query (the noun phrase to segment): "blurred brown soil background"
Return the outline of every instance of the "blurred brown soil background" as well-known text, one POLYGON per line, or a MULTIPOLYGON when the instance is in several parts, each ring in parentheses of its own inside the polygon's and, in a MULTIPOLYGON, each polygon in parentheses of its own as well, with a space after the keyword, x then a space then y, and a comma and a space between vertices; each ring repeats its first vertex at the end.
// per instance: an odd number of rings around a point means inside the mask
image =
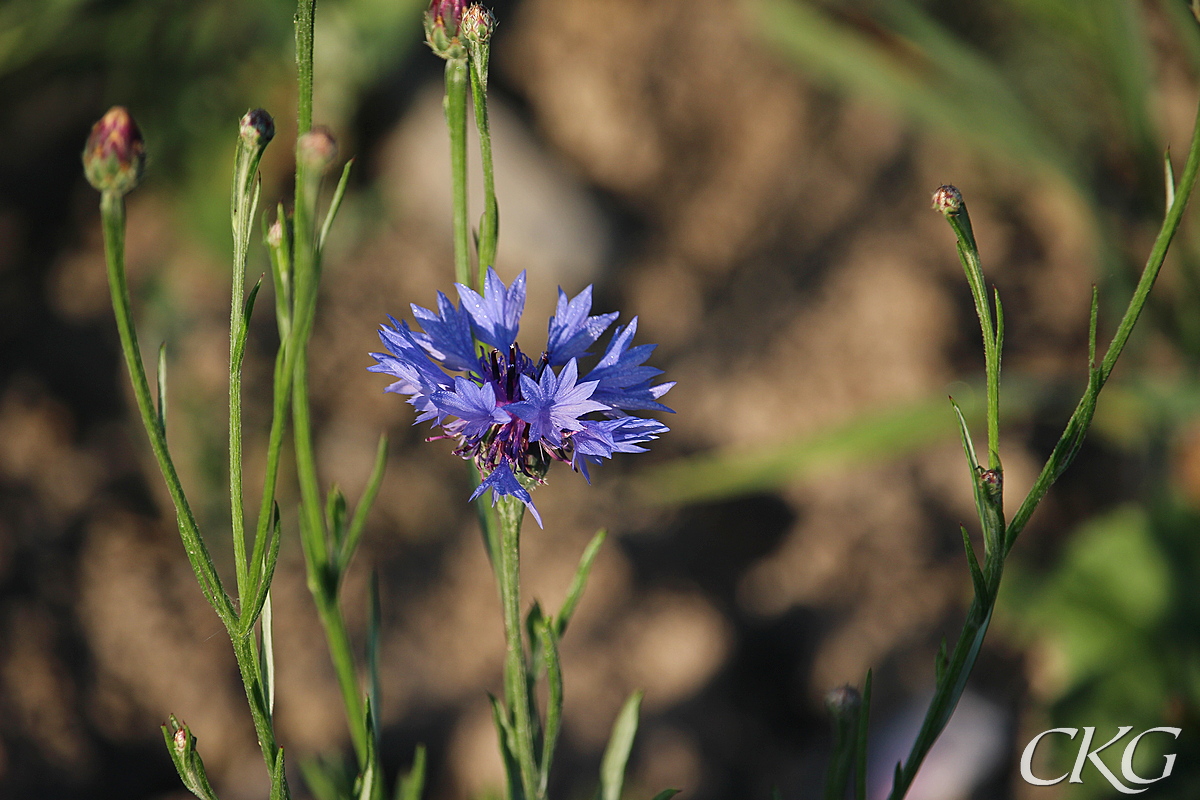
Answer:
MULTIPOLYGON (((567 720, 551 793, 564 799, 588 794, 615 712, 633 689, 647 693, 628 788, 634 798, 674 785, 690 800, 817 796, 829 744, 823 692, 875 670, 879 724, 932 685, 932 658, 941 637, 952 634, 970 595, 956 522, 973 518, 972 499, 948 412, 947 436, 913 454, 827 470, 754 495, 678 507, 635 493, 640 474, 680 457, 813 435, 865 413, 970 390, 983 374, 978 331, 949 230, 927 204, 933 188, 952 181, 966 193, 989 277, 1001 290, 1009 323, 1005 370, 1072 393, 1083 386, 1089 285, 1101 278, 1090 217, 1068 190, 980 156, 879 103, 842 94, 807 76, 758 38, 746 6, 733 1, 529 0, 499 3, 492 90, 501 224, 500 275, 530 274, 522 342, 537 349, 559 285, 571 294, 595 283, 598 310, 639 316, 638 341, 660 343, 652 362, 679 384, 669 395, 671 433, 642 454, 596 468, 591 486, 559 467, 535 497, 547 528, 525 530, 525 597, 558 606, 586 540, 602 525, 612 531, 564 644, 567 720)), ((129 393, 108 303, 95 195, 81 177, 77 155, 91 121, 122 96, 100 67, 97 73, 20 70, 0 81, 0 468, 0 795, 7 798, 183 798, 157 729, 171 712, 190 724, 222 799, 265 797, 266 780, 224 631, 196 588, 129 393)), ((344 155, 358 157, 352 190, 329 247, 311 366, 321 476, 358 497, 381 430, 392 437, 386 477, 344 597, 361 643, 368 573, 381 577, 384 759, 390 773, 406 768, 418 741, 430 747, 430 800, 473 798, 502 785, 486 691, 499 692, 503 647, 498 601, 470 508, 464 470, 445 442, 425 443, 408 407, 367 370, 380 323, 451 288, 450 209, 438 62, 420 46, 414 15, 406 53, 347 98, 318 93, 317 117, 332 122, 344 155)), ((223 572, 231 575, 223 478, 228 285, 221 193, 205 216, 179 197, 171 176, 181 174, 170 140, 143 121, 153 152, 147 182, 129 198, 129 271, 144 351, 168 342, 171 447, 223 572)), ((319 753, 350 753, 338 692, 302 572, 290 475, 283 479, 286 537, 275 583, 278 731, 293 764, 319 753)), ((1083 515, 1137 495, 1142 464, 1098 439, 1037 514, 1018 557, 1052 558, 1058 541, 1083 515)), ((995 711, 1003 742, 975 797, 1017 797, 1011 749, 1038 716, 1034 658, 997 630, 971 684, 995 711)), ((1185 152, 1196 88, 1164 20, 1147 3, 1158 109, 1175 153, 1185 152)), ((270 299, 259 301, 246 373, 248 508, 257 506, 274 341, 270 299)), ((271 93, 235 96, 212 184, 223 186, 237 113, 261 102, 281 128, 264 166, 264 205, 287 195, 293 102, 284 74, 271 93)), ((1061 399, 1004 430, 1006 484, 1015 499, 1029 486, 1069 407, 1061 399)), ((1123 370, 1172 374, 1179 359, 1151 325, 1123 370)), ((1115 234, 1140 259, 1155 228, 1134 213, 1115 234)), ((317 38, 318 82, 339 51, 317 38)), ((336 27, 338 4, 317 24, 336 27)), ((1137 198, 1136 180, 1112 190, 1137 198)), ((256 248, 251 276, 267 268, 256 248)))

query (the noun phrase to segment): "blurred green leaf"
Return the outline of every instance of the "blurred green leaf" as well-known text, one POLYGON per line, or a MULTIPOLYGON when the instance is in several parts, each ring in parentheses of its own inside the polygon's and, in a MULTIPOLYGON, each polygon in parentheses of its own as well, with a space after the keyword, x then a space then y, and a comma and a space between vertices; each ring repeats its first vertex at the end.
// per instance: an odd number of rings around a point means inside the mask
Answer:
POLYGON ((598 800, 620 800, 625 777, 625 772, 638 726, 638 719, 643 692, 634 693, 624 704, 617 717, 601 763, 600 783, 597 793, 598 800))

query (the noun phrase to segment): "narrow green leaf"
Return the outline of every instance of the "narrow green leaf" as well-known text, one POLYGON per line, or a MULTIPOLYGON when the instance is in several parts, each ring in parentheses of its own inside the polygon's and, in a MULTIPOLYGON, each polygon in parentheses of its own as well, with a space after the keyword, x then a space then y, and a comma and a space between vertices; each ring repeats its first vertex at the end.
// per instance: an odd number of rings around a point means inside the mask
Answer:
POLYGON ((600 775, 600 800, 620 800, 627 765, 638 726, 638 718, 643 692, 637 691, 628 699, 618 714, 602 760, 600 775))
POLYGON ((545 666, 540 631, 546 620, 539 602, 535 599, 526 615, 524 623, 525 629, 525 635, 529 645, 530 659, 529 675, 531 680, 535 682, 540 678, 541 673, 545 666))
POLYGON ((652 800, 668 800, 681 792, 677 789, 667 789, 656 794, 652 800))
MULTIPOLYGON (((366 651, 368 690, 368 697, 371 707, 379 708, 381 693, 379 675, 379 648, 381 621, 381 608, 379 590, 378 571, 372 571, 369 586, 369 594, 366 651)), ((368 728, 377 746, 380 735, 377 716, 374 727, 368 728)))
POLYGON ((409 771, 401 777, 397 784, 395 795, 395 800, 421 800, 424 788, 426 767, 426 747, 422 744, 418 744, 415 749, 413 763, 409 771))
POLYGON ((257 295, 262 285, 263 276, 261 274, 248 294, 245 301, 243 313, 245 324, 247 326, 252 315, 257 295))
POLYGON ((156 379, 157 401, 157 421, 165 440, 166 430, 167 401, 166 345, 164 341, 160 346, 158 356, 156 379))
POLYGON ((1097 369, 1096 356, 1097 332, 1098 322, 1098 287, 1093 283, 1092 290, 1092 297, 1089 318, 1088 351, 1089 355, 1089 371, 1097 369))
MULTIPOLYGON (((381 770, 378 761, 378 753, 373 736, 368 736, 366 746, 365 765, 356 783, 357 795, 357 800, 374 800, 379 792, 378 782, 381 778, 381 770)), ((370 699, 368 696, 364 704, 364 728, 369 731, 373 730, 376 725, 370 699)))
POLYGON ((310 759, 300 762, 300 770, 307 788, 316 800, 349 800, 353 791, 353 776, 349 775, 343 763, 322 759, 310 759))
POLYGON ((515 733, 503 708, 497 698, 489 692, 488 696, 492 707, 494 724, 497 730, 499 745, 508 784, 508 790, 507 797, 511 800, 525 800, 521 779, 520 770, 515 754, 515 733))
POLYGON ((1003 309, 998 289, 994 288, 993 293, 996 317, 995 348, 997 355, 997 366, 999 366, 1000 355, 1003 349, 1004 331, 1004 318, 1003 309))
POLYGON ((592 538, 582 554, 577 570, 568 589, 565 599, 559 613, 555 619, 555 633, 556 639, 561 640, 581 598, 594 561, 607 536, 607 530, 602 528, 592 538))
POLYGON ((943 637, 939 646, 938 652, 935 657, 935 669, 936 683, 940 686, 948 664, 947 647, 947 643, 945 637, 943 637))
POLYGON ((965 526, 960 524, 960 528, 976 598, 982 603, 987 603, 988 594, 986 584, 971 543, 969 534, 965 526))
POLYGON ((286 779, 286 775, 284 754, 284 750, 281 746, 277 752, 274 766, 272 770, 271 781, 271 788, 269 796, 270 800, 288 800, 289 794, 286 779))
POLYGON ((376 458, 364 492, 360 498, 348 527, 340 550, 337 555, 338 572, 344 573, 353 557, 364 530, 367 517, 380 489, 384 475, 387 461, 388 441, 386 434, 381 434, 377 447, 376 458))
POLYGON ((281 541, 281 525, 278 504, 274 503, 271 520, 270 537, 260 575, 252 576, 254 581, 250 604, 243 611, 241 622, 243 635, 249 634, 263 609, 270 588, 277 563, 281 541))
POLYGON ((856 800, 866 800, 867 754, 869 726, 869 718, 873 678, 872 671, 868 669, 863 688, 856 740, 856 763, 855 796, 856 800))
POLYGON ((546 665, 548 694, 545 725, 540 763, 539 796, 546 797, 549 775, 560 729, 563 705, 563 678, 553 621, 544 621, 539 627, 539 637, 546 665))
POLYGON ((354 159, 350 159, 344 166, 320 232, 317 241, 317 251, 323 250, 328 234, 344 197, 354 159))
POLYGON ((244 359, 246 342, 248 337, 249 325, 249 315, 253 308, 262 281, 260 276, 250 291, 245 301, 242 318, 237 331, 233 332, 234 340, 234 346, 231 356, 230 372, 240 372, 244 359))
POLYGON ((273 618, 271 596, 269 588, 266 592, 261 614, 261 673, 263 677, 263 689, 267 697, 268 714, 273 715, 275 696, 275 663, 273 647, 273 618))
MULTIPOLYGON (((950 400, 959 425, 962 443, 967 460, 970 468, 974 474, 978 468, 979 464, 964 415, 956 401, 951 396, 950 400)), ((975 477, 977 483, 977 474, 975 477)))
POLYGON ((329 550, 332 555, 340 552, 346 529, 346 523, 347 503, 344 495, 336 483, 331 489, 327 497, 326 510, 326 521, 332 540, 329 544, 329 550))

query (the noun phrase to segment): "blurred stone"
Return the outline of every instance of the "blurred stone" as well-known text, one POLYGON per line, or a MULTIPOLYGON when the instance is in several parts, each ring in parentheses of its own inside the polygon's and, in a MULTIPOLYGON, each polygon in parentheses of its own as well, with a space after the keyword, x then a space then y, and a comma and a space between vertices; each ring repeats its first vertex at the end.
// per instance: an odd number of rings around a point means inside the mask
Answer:
MULTIPOLYGON (((498 99, 489 99, 489 120, 493 143, 497 200, 500 210, 500 233, 496 268, 507 281, 521 269, 529 270, 531 286, 559 284, 575 292, 594 280, 611 246, 606 222, 582 185, 556 158, 539 144, 518 117, 498 99)), ((392 215, 401 215, 438 233, 448 250, 452 240, 452 202, 448 138, 442 106, 442 88, 431 86, 417 97, 410 113, 385 146, 382 181, 392 215)), ((481 164, 473 120, 468 119, 469 223, 474 229, 482 213, 481 164)), ((449 279, 441 285, 449 291, 449 279)), ((445 261, 448 276, 451 261, 445 261)), ((526 309, 527 319, 534 309, 526 309)))

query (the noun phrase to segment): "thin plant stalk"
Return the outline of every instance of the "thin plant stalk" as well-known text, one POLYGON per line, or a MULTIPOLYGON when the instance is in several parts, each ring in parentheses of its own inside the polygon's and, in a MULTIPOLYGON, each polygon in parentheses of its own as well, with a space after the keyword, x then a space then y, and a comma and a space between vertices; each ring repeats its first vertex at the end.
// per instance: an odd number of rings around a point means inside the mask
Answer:
MULTIPOLYGON (((345 619, 338 598, 340 584, 365 520, 365 514, 379 487, 386 450, 382 447, 367 490, 348 528, 345 524, 344 501, 336 490, 330 496, 330 509, 339 508, 337 519, 325 519, 314 451, 308 379, 307 347, 313 330, 321 269, 321 242, 335 212, 349 172, 344 172, 324 225, 317 225, 317 209, 323 166, 316 165, 298 150, 292 248, 294 292, 287 350, 290 372, 296 471, 301 496, 300 533, 309 587, 316 605, 339 686, 361 779, 370 781, 369 797, 382 798, 376 725, 370 720, 345 619)), ((312 108, 313 36, 315 0, 298 0, 296 18, 297 65, 299 77, 299 134, 312 132, 312 108)))
POLYGON ((519 499, 504 496, 497 502, 499 526, 501 535, 500 560, 497 571, 502 607, 506 645, 504 677, 505 698, 508 711, 512 718, 515 741, 515 755, 526 800, 540 800, 537 764, 535 760, 533 726, 529 698, 530 672, 525 650, 521 620, 520 601, 520 533, 525 507, 519 499))
POLYGON ((445 69, 445 113, 449 130, 452 180, 455 281, 467 286, 479 286, 472 281, 469 259, 469 236, 467 206, 466 109, 467 99, 468 61, 466 57, 447 59, 445 69))
MULTIPOLYGON (((986 549, 984 568, 980 570, 964 532, 975 593, 953 653, 938 667, 937 687, 921 728, 903 765, 897 763, 890 800, 903 800, 924 759, 953 714, 985 638, 999 590, 1005 558, 1047 490, 1073 461, 1091 423, 1099 394, 1109 378, 1149 297, 1200 171, 1200 107, 1181 180, 1169 195, 1172 199, 1138 283, 1100 364, 1095 363, 1097 302, 1093 291, 1089 341, 1089 376, 1087 388, 1029 493, 1008 525, 997 512, 1001 507, 1002 482, 997 474, 990 477, 975 461, 968 434, 963 423, 964 446, 971 464, 986 543, 991 536, 1000 546, 986 549)), ((976 299, 987 353, 991 320, 985 294, 971 276, 978 263, 977 249, 964 206, 961 212, 946 213, 958 239, 958 247, 976 299)), ((990 396, 993 365, 998 389, 999 345, 1002 339, 1002 314, 997 296, 995 328, 990 329, 990 340, 995 346, 994 360, 988 359, 990 396)), ((989 464, 992 460, 993 429, 998 429, 989 396, 989 464)))
POLYGON ((130 376, 137 406, 161 472, 176 509, 179 528, 187 555, 203 592, 223 622, 230 637, 257 736, 268 771, 271 775, 273 796, 290 797, 283 771, 277 768, 283 755, 275 738, 267 693, 265 689, 255 639, 242 631, 242 620, 222 585, 185 495, 166 444, 165 431, 154 405, 133 322, 125 269, 124 247, 125 229, 124 197, 114 192, 102 192, 101 211, 109 285, 123 353, 130 376))
POLYGON ((498 206, 495 193, 494 166, 486 92, 487 78, 486 47, 477 47, 478 56, 472 58, 470 76, 473 108, 480 144, 484 198, 484 210, 480 225, 478 245, 478 285, 482 286, 487 268, 494 265, 498 240, 498 206))

